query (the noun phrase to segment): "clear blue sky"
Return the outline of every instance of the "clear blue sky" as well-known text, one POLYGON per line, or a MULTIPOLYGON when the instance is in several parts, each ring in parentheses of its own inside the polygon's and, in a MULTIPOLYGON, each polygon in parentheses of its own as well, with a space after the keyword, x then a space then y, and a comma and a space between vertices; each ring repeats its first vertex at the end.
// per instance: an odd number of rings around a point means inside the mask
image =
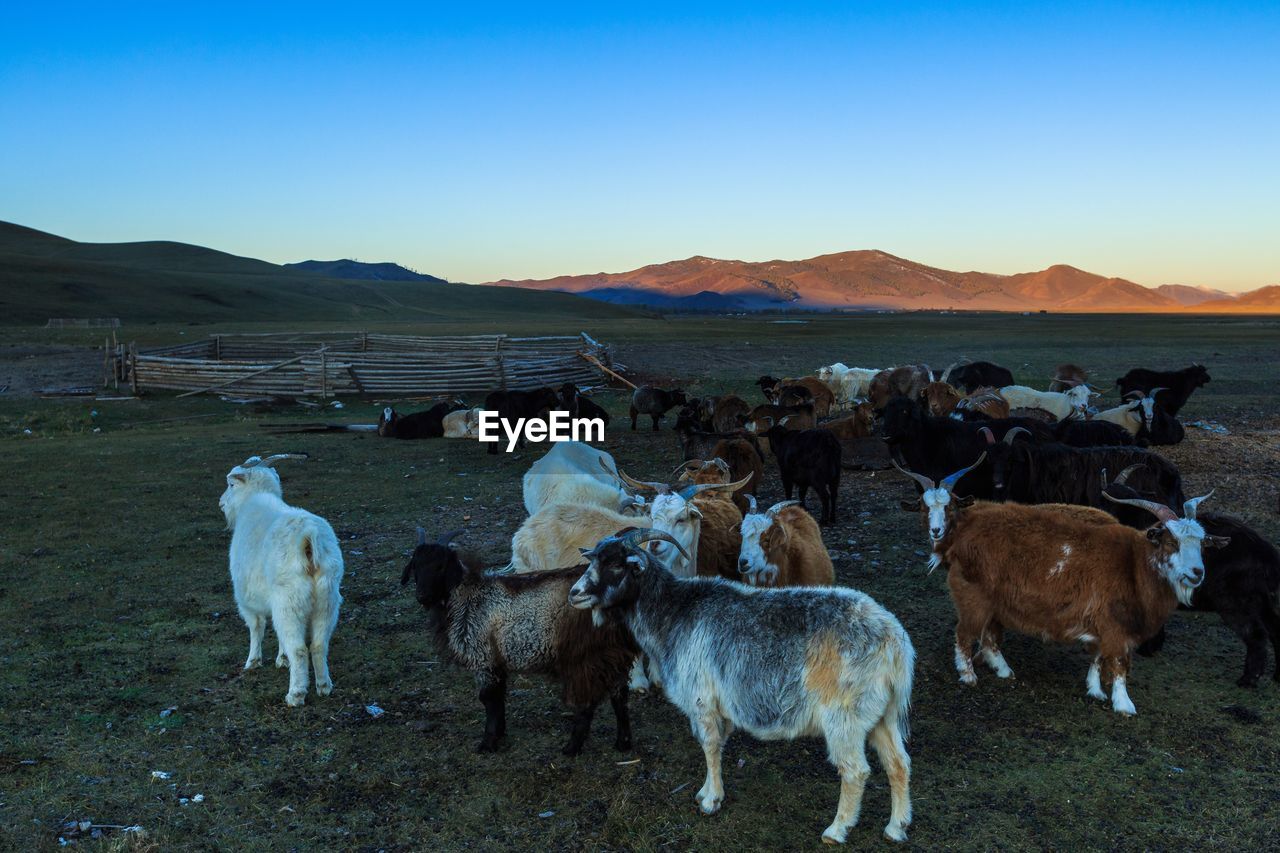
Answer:
POLYGON ((1042 11, 1027 3, 819 4, 798 12, 791 4, 559 5, 552 11, 492 4, 277 4, 9 3, 0 22, 0 217, 90 242, 173 238, 276 261, 343 257, 396 261, 459 281, 621 270, 696 254, 759 260, 873 247, 941 267, 1013 273, 1061 262, 1150 284, 1177 282, 1242 289, 1280 282, 1280 2, 1260 3, 1066 4, 1042 11))

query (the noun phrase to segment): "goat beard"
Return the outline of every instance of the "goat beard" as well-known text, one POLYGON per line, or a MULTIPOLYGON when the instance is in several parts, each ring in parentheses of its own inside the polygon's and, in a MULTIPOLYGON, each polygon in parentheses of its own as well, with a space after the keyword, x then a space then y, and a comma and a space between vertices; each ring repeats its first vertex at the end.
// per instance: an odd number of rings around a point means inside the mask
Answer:
POLYGON ((1196 587, 1188 586, 1182 583, 1174 583, 1174 589, 1175 595, 1178 601, 1185 606, 1192 607, 1192 600, 1196 587))

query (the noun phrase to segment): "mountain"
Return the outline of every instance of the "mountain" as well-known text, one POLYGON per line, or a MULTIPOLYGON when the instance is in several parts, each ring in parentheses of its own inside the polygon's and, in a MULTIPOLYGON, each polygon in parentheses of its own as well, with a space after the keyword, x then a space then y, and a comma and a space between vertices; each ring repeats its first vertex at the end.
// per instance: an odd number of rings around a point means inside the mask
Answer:
POLYGON ((1155 291, 1172 299, 1185 306, 1192 306, 1215 300, 1231 300, 1235 298, 1234 294, 1209 287, 1167 284, 1154 288, 1155 291))
POLYGON ((805 309, 814 310, 943 309, 1013 311, 1044 310, 1071 312, 1177 312, 1187 304, 1171 295, 1122 279, 1094 274, 1066 265, 1056 265, 1040 271, 1011 275, 943 270, 874 250, 860 250, 820 256, 806 260, 753 262, 714 259, 702 256, 647 266, 626 272, 557 277, 543 280, 497 281, 494 285, 569 292, 614 303, 640 304, 667 309, 693 297, 717 310, 805 309), (713 302, 715 295, 729 304, 723 309, 713 302))
POLYGON ((442 322, 492 320, 496 329, 532 316, 542 319, 570 321, 648 316, 648 312, 559 293, 541 293, 511 288, 492 289, 452 283, 430 277, 410 281, 341 278, 177 242, 83 243, 7 222, 0 223, 0 323, 43 324, 50 318, 118 317, 126 323, 237 322, 442 322))
POLYGON ((1232 298, 1205 302, 1196 306, 1195 311, 1235 313, 1280 313, 1280 285, 1271 285, 1241 294, 1232 298))
POLYGON ((440 284, 447 283, 444 279, 416 272, 394 263, 388 262, 372 263, 360 262, 349 259, 330 261, 309 260, 295 263, 286 263, 284 267, 334 278, 368 281, 414 281, 440 284))

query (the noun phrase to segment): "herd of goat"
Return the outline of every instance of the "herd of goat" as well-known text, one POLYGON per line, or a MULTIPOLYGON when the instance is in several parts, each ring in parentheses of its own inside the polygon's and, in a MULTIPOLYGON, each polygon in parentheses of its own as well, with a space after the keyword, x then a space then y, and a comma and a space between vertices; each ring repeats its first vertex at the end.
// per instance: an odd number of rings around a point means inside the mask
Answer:
MULTIPOLYGON (((494 751, 504 736, 507 678, 516 672, 548 675, 573 713, 565 755, 581 752, 597 706, 608 699, 616 717, 616 749, 632 746, 627 692, 656 687, 687 716, 705 755, 707 774, 696 800, 705 813, 717 812, 724 797, 720 766, 723 743, 736 728, 766 740, 821 735, 842 782, 837 811, 822 840, 839 844, 858 819, 871 743, 889 780, 892 813, 884 835, 902 841, 911 820, 907 726, 915 653, 906 630, 890 612, 862 592, 838 586, 820 526, 835 521, 843 451, 847 440, 880 438, 918 494, 902 508, 921 515, 930 547, 929 570, 944 568, 957 615, 954 662, 962 683, 975 683, 974 652, 1002 679, 1013 674, 1000 649, 1005 628, 1054 642, 1083 645, 1093 659, 1085 677, 1087 692, 1122 714, 1137 713, 1126 688, 1132 653, 1159 650, 1166 621, 1178 606, 1217 612, 1247 646, 1241 686, 1254 686, 1264 672, 1269 640, 1280 660, 1280 551, 1240 521, 1198 509, 1207 496, 1188 498, 1176 465, 1149 448, 1182 439, 1178 410, 1210 377, 1200 365, 1169 373, 1135 369, 1117 381, 1124 403, 1098 412, 1084 370, 1064 364, 1047 392, 1015 385, 1010 371, 988 362, 956 364, 937 379, 923 364, 876 371, 832 365, 800 379, 759 378, 765 401, 756 405, 733 395, 691 398, 679 390, 641 387, 631 397, 631 428, 645 414, 655 430, 672 409, 684 462, 665 477, 641 481, 620 470, 609 453, 579 442, 556 443, 522 477, 526 518, 512 536, 510 563, 488 570, 452 544, 459 530, 432 541, 422 528, 400 582, 413 583, 445 656, 474 674, 486 715, 480 751, 494 751), (775 462, 786 499, 763 509, 757 501, 769 457, 775 462), (810 486, 822 505, 817 520, 804 507, 810 486)), ((276 665, 289 667, 288 705, 304 704, 311 668, 319 695, 332 691, 326 652, 338 615, 343 560, 336 537, 325 519, 284 503, 275 464, 292 454, 250 458, 230 471, 220 503, 232 532, 230 562, 236 601, 251 633, 246 670, 260 665, 267 617, 281 640, 276 665)), ((560 407, 578 416, 609 416, 573 386, 490 394, 485 405, 510 417, 534 417, 560 407)), ((475 410, 444 402, 429 411, 403 417, 387 408, 378 432, 396 437, 474 436, 475 410)))

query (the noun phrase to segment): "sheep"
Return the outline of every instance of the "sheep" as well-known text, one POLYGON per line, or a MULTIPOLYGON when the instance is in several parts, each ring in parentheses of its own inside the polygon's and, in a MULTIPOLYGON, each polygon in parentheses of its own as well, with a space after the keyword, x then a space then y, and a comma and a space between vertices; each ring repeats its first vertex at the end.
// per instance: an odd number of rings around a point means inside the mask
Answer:
POLYGON ((605 507, 579 503, 548 504, 524 520, 512 538, 512 557, 502 571, 520 574, 570 567, 578 564, 581 549, 589 547, 599 540, 620 530, 632 527, 648 527, 648 519, 621 513, 605 507))
POLYGON ((832 586, 835 581, 833 563, 822 540, 820 529, 813 517, 794 501, 779 502, 763 513, 758 512, 754 497, 749 499, 749 512, 741 520, 741 547, 738 560, 738 573, 751 586, 832 586))
POLYGON ((1080 385, 1062 393, 1041 391, 1026 386, 1016 385, 999 387, 999 393, 1008 403, 1011 409, 1039 409, 1052 415, 1054 420, 1060 420, 1072 415, 1083 416, 1088 408, 1091 398, 1101 396, 1086 385, 1080 385))
POLYGON ((547 675, 561 687, 561 699, 573 712, 570 736, 561 753, 571 757, 580 754, 598 704, 608 697, 618 724, 613 748, 621 752, 632 748, 625 676, 639 652, 630 632, 617 620, 595 622, 592 616, 568 605, 569 591, 583 569, 577 567, 517 577, 487 574, 473 561, 462 559, 449 545, 459 530, 429 544, 424 530, 419 527, 415 549, 401 576, 402 586, 414 579, 418 602, 428 611, 438 646, 448 659, 473 673, 487 718, 477 752, 495 752, 506 731, 505 702, 508 675, 519 673, 547 675))
POLYGON ((550 450, 534 463, 524 475, 522 481, 524 504, 530 517, 548 505, 574 503, 598 506, 624 513, 638 506, 643 507, 643 501, 629 492, 617 477, 617 467, 611 455, 582 442, 564 441, 553 444, 550 450))
POLYGON ((822 834, 824 842, 842 844, 858 819, 864 785, 870 771, 864 751, 868 737, 889 777, 892 813, 883 833, 891 840, 903 841, 912 818, 909 791, 910 759, 905 750, 915 651, 899 620, 861 591, 832 587, 759 589, 717 578, 676 578, 643 545, 643 532, 604 540, 584 556, 590 563, 570 592, 570 603, 604 620, 615 615, 626 622, 642 651, 660 664, 667 698, 688 717, 704 750, 708 774, 696 797, 703 813, 716 813, 724 798, 720 764, 723 745, 735 727, 765 741, 824 735, 829 758, 841 775, 841 792, 835 818, 822 834))
POLYGON ((249 671, 261 665, 263 638, 268 617, 280 643, 275 666, 290 668, 286 705, 303 706, 308 689, 309 669, 314 666, 316 694, 327 697, 334 689, 328 666, 328 647, 338 619, 341 602, 340 585, 344 569, 342 554, 334 530, 324 518, 284 503, 279 476, 273 466, 283 459, 306 459, 304 454, 277 454, 264 458, 253 456, 231 469, 226 478, 227 486, 219 501, 232 535, 229 551, 230 571, 237 608, 249 629, 249 651, 243 670, 249 671))
POLYGON ((478 439, 479 433, 479 418, 480 408, 472 408, 451 412, 443 417, 442 422, 443 438, 469 438, 478 439))
POLYGON ((677 406, 682 406, 689 401, 682 389, 668 390, 650 386, 640 386, 634 391, 630 405, 631 430, 636 431, 638 415, 643 414, 651 415, 653 431, 658 431, 660 421, 667 411, 677 406))
POLYGON ((971 649, 978 642, 982 656, 1001 679, 1013 675, 999 648, 1005 627, 1061 643, 1083 642, 1095 657, 1085 680, 1090 697, 1106 700, 1100 681, 1104 672, 1112 678, 1111 708, 1124 716, 1137 713, 1126 687, 1132 649, 1158 632, 1179 601, 1188 602, 1205 575, 1201 548, 1226 544, 1207 536, 1194 516, 1203 496, 1185 502, 1183 519, 1163 504, 1135 499, 1117 499, 1108 494, 1108 499, 1154 513, 1158 522, 1143 532, 1117 522, 1100 510, 978 502, 956 516, 936 550, 948 572, 948 583, 957 614, 955 662, 962 684, 976 684, 971 649))

